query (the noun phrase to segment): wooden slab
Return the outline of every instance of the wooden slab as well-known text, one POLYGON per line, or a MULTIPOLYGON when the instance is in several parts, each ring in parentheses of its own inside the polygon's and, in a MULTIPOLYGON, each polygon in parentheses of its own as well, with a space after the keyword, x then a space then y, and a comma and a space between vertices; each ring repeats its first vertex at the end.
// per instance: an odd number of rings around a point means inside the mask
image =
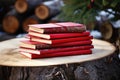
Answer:
POLYGON ((115 47, 111 44, 105 41, 94 39, 93 40, 94 49, 93 50, 93 54, 87 55, 80 55, 74 56, 58 57, 51 58, 37 59, 30 59, 25 57, 18 52, 19 44, 21 39, 22 40, 26 38, 17 38, 15 39, 8 40, 6 41, 0 42, 0 65, 9 66, 20 66, 18 67, 25 66, 32 66, 30 67, 37 66, 42 66, 57 65, 63 64, 74 63, 79 63, 92 60, 99 59, 112 54, 115 50, 115 47))

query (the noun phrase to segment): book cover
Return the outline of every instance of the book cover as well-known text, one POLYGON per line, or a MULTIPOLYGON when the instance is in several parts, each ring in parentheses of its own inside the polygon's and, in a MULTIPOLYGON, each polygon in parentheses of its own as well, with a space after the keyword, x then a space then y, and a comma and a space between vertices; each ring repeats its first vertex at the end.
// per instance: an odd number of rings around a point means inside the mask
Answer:
POLYGON ((60 33, 73 32, 82 32, 86 31, 86 26, 82 24, 75 23, 71 22, 65 22, 61 23, 60 24, 58 23, 54 24, 56 23, 41 24, 37 24, 29 25, 29 30, 41 33, 60 33))
POLYGON ((69 38, 75 37, 86 36, 90 35, 90 32, 87 31, 83 32, 79 33, 81 32, 77 33, 60 33, 50 34, 46 34, 38 33, 33 31, 29 31, 28 35, 29 34, 31 36, 33 36, 46 39, 56 39, 69 38))
POLYGON ((24 52, 20 52, 21 54, 31 59, 44 58, 57 57, 68 56, 81 55, 92 54, 92 50, 90 49, 86 49, 88 50, 79 50, 73 51, 61 52, 49 54, 39 55, 40 54, 35 54, 24 52))
POLYGON ((52 44, 52 45, 66 43, 71 42, 80 41, 89 40, 93 38, 93 36, 77 37, 71 38, 57 39, 51 40, 39 38, 37 37, 31 36, 30 40, 33 41, 39 42, 47 44, 52 44))
POLYGON ((67 47, 63 48, 65 47, 61 48, 57 48, 47 49, 43 49, 37 50, 25 48, 20 48, 19 51, 24 52, 26 52, 36 54, 41 54, 39 55, 48 54, 55 53, 59 52, 57 53, 62 52, 71 51, 80 50, 84 50, 93 48, 93 45, 82 45, 84 46, 79 46, 71 47, 67 47))
POLYGON ((67 47, 71 47, 85 45, 91 45, 92 43, 92 41, 90 40, 78 41, 65 43, 53 45, 41 43, 27 40, 22 41, 20 43, 20 47, 34 49, 43 49, 56 48, 67 47))
POLYGON ((86 26, 83 24, 81 24, 73 22, 62 22, 58 23, 55 23, 55 24, 66 27, 73 27, 76 26, 74 27, 81 26, 86 26))

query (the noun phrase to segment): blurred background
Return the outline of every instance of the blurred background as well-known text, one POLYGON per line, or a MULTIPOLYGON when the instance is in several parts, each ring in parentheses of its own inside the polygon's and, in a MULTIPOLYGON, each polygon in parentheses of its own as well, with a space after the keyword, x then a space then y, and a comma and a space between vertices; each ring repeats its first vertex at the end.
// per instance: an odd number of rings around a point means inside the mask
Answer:
POLYGON ((120 1, 118 0, 0 0, 0 41, 18 37, 22 37, 27 33, 29 24, 40 24, 49 23, 62 22, 69 21, 86 24, 88 30, 90 31, 94 38, 102 39, 108 41, 112 43, 118 48, 120 49, 120 1))

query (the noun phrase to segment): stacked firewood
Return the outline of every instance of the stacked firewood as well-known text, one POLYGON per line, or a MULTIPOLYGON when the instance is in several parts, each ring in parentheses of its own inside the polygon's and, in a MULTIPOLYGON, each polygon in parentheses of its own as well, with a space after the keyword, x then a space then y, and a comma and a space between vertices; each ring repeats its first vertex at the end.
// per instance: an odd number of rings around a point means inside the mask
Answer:
MULTIPOLYGON (((61 5, 61 0, 48 0, 50 1, 46 0, 13 0, 15 1, 11 0, 14 2, 9 5, 13 7, 9 7, 10 9, 8 10, 8 7, 6 11, 2 11, 3 13, 1 20, 2 27, 5 32, 10 34, 14 34, 22 32, 27 32, 28 28, 29 23, 30 24, 34 24, 43 23, 51 22, 50 20, 54 17, 60 13, 62 4, 61 5)), ((58 21, 57 19, 56 22, 58 21)))

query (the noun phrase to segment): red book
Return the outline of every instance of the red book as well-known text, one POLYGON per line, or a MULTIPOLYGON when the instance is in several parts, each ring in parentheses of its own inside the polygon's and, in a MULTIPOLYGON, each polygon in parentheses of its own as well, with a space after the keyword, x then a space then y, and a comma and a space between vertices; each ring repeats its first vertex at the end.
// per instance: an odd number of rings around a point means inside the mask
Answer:
POLYGON ((84 45, 91 45, 92 43, 92 41, 91 40, 79 41, 71 42, 59 44, 53 45, 47 44, 36 42, 31 41, 27 40, 23 40, 25 41, 21 41, 20 46, 20 47, 34 49, 43 49, 56 48, 69 47, 79 46, 84 45))
POLYGON ((73 32, 82 32, 86 31, 86 26, 82 24, 75 23, 71 22, 65 22, 63 23, 59 23, 61 24, 57 23, 55 25, 55 23, 41 24, 37 24, 29 25, 29 30, 32 31, 38 32, 41 33, 60 33, 73 32))
POLYGON ((44 54, 48 54, 60 52, 73 51, 78 50, 82 50, 89 49, 93 48, 93 45, 84 45, 86 46, 81 46, 71 47, 59 48, 45 49, 37 50, 24 48, 20 48, 19 51, 24 52, 32 53, 35 54, 39 54, 43 55, 44 54))
POLYGON ((75 33, 64 33, 50 34, 43 34, 32 31, 29 31, 28 35, 29 34, 31 36, 35 36, 40 38, 49 39, 57 39, 68 38, 75 37, 86 36, 90 35, 90 32, 86 31, 88 32, 75 33))
POLYGON ((37 37, 31 36, 30 40, 33 41, 44 43, 48 44, 52 44, 52 45, 66 43, 71 42, 80 41, 89 40, 93 38, 92 36, 78 37, 71 38, 57 39, 52 40, 42 39, 37 37))
POLYGON ((79 50, 73 51, 61 52, 49 54, 39 55, 40 54, 35 54, 24 52, 19 52, 29 58, 34 59, 40 58, 44 58, 57 57, 67 56, 80 55, 92 54, 92 50, 88 49, 86 50, 79 50))

